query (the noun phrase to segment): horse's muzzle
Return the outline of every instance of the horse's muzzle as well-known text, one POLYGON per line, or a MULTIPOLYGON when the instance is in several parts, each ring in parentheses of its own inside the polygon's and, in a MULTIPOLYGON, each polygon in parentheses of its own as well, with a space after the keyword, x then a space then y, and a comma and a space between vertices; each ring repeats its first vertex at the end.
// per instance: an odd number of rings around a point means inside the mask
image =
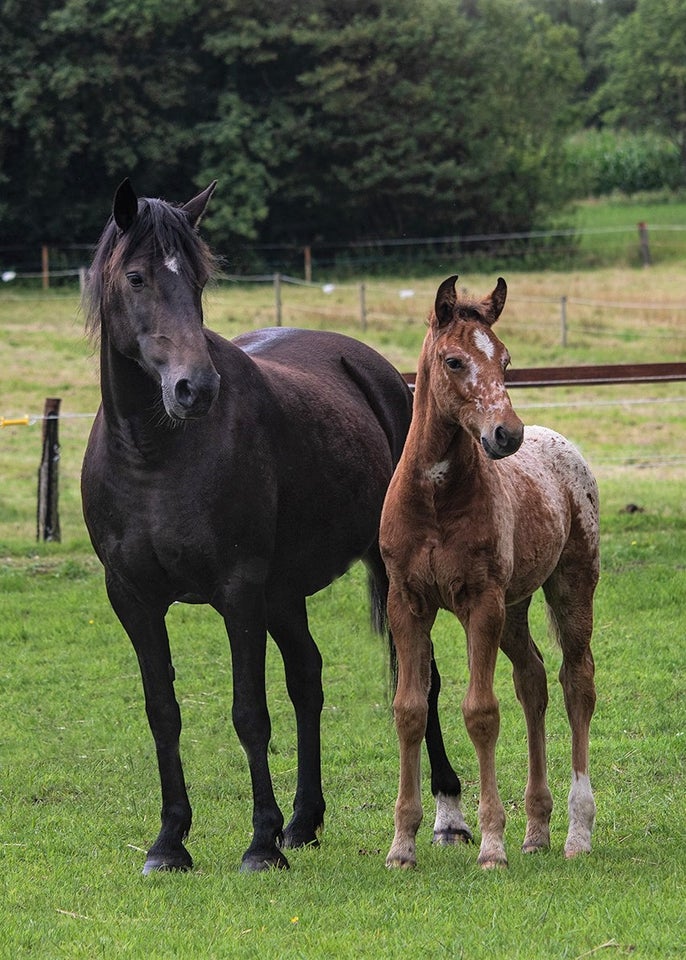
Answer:
POLYGON ((163 390, 164 405, 167 413, 174 420, 198 419, 204 417, 209 411, 219 392, 220 376, 216 371, 212 370, 193 376, 181 378, 174 383, 173 390, 163 390))
POLYGON ((524 434, 524 425, 520 423, 515 427, 510 428, 499 424, 490 435, 482 434, 480 439, 483 448, 488 457, 493 460, 503 459, 517 452, 523 442, 524 434))

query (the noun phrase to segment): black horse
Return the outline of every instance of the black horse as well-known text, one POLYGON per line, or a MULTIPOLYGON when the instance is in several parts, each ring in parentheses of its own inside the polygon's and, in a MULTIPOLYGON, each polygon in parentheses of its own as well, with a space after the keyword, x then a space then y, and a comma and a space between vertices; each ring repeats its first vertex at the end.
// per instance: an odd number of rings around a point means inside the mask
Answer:
MULTIPOLYGON (((135 647, 142 675, 147 715, 156 746, 162 794, 161 831, 147 855, 144 871, 191 868, 193 862, 183 843, 192 821, 179 750, 181 723, 165 616, 176 600, 211 604, 224 619, 233 656, 233 723, 248 759, 253 791, 253 839, 241 862, 248 871, 288 865, 281 848, 316 843, 325 810, 320 771, 321 657, 307 626, 306 597, 326 586, 360 557, 367 566, 377 627, 384 628, 388 582, 376 541, 383 498, 406 437, 411 415, 411 396, 401 376, 376 352, 355 340, 334 333, 276 328, 247 333, 230 342, 203 327, 202 293, 217 264, 196 231, 215 184, 182 206, 137 197, 126 179, 115 193, 113 211, 96 251, 86 291, 90 334, 99 335, 102 401, 85 454, 82 478, 83 510, 93 545, 104 566, 109 600, 135 647), (298 772, 293 815, 286 829, 273 792, 267 758, 270 727, 264 676, 267 631, 280 649, 297 724, 298 772)), ((437 840, 451 841, 468 836, 459 811, 459 782, 445 756, 436 710, 439 682, 435 673, 427 738, 436 790, 453 809, 437 829, 437 840)))

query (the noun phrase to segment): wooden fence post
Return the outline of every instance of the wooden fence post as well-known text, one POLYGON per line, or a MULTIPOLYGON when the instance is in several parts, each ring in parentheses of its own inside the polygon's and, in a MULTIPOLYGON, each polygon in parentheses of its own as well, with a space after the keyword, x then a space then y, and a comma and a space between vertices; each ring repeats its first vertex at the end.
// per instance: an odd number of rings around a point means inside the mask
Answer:
POLYGON ((304 278, 307 283, 312 283, 312 262, 311 245, 304 246, 304 278))
POLYGON ((366 293, 365 282, 361 283, 359 288, 360 304, 360 311, 361 327, 362 331, 366 331, 367 327, 366 293))
POLYGON ((61 542, 58 503, 59 490, 58 477, 58 469, 60 454, 58 428, 61 399, 56 398, 45 399, 42 438, 42 455, 38 475, 37 540, 61 542))
POLYGON ((560 302, 560 313, 561 335, 561 346, 566 348, 567 344, 567 299, 566 295, 562 295, 560 302))
POLYGON ((273 276, 274 293, 275 299, 276 323, 277 327, 282 325, 282 313, 281 290, 281 275, 278 273, 274 273, 273 276))
POLYGON ((48 289, 50 284, 49 277, 49 249, 47 245, 42 245, 41 257, 42 273, 42 285, 43 289, 48 289))
POLYGON ((643 266, 646 267, 652 263, 651 258, 647 224, 642 221, 638 223, 640 253, 643 266))

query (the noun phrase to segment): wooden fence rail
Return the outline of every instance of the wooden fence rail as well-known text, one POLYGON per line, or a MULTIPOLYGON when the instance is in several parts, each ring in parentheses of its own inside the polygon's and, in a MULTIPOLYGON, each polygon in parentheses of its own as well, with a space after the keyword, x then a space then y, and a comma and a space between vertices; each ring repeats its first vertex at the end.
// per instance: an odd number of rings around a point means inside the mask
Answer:
MULTIPOLYGON (((681 381, 686 380, 686 362, 664 363, 588 365, 510 369, 506 371, 506 383, 508 387, 582 386, 681 381)), ((413 387, 416 377, 416 373, 404 373, 404 378, 413 387)))

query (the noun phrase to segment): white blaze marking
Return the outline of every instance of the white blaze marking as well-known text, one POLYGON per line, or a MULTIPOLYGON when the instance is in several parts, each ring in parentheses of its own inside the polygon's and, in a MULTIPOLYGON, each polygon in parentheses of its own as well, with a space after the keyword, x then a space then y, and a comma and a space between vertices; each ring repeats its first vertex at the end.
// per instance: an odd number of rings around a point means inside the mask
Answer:
POLYGON ((176 255, 170 255, 165 258, 164 263, 165 267, 170 271, 176 274, 180 273, 179 272, 179 264, 176 255))
POLYGON ((494 346, 487 334, 484 330, 478 328, 474 330, 473 338, 476 347, 484 353, 489 360, 493 359, 494 353, 494 346))

